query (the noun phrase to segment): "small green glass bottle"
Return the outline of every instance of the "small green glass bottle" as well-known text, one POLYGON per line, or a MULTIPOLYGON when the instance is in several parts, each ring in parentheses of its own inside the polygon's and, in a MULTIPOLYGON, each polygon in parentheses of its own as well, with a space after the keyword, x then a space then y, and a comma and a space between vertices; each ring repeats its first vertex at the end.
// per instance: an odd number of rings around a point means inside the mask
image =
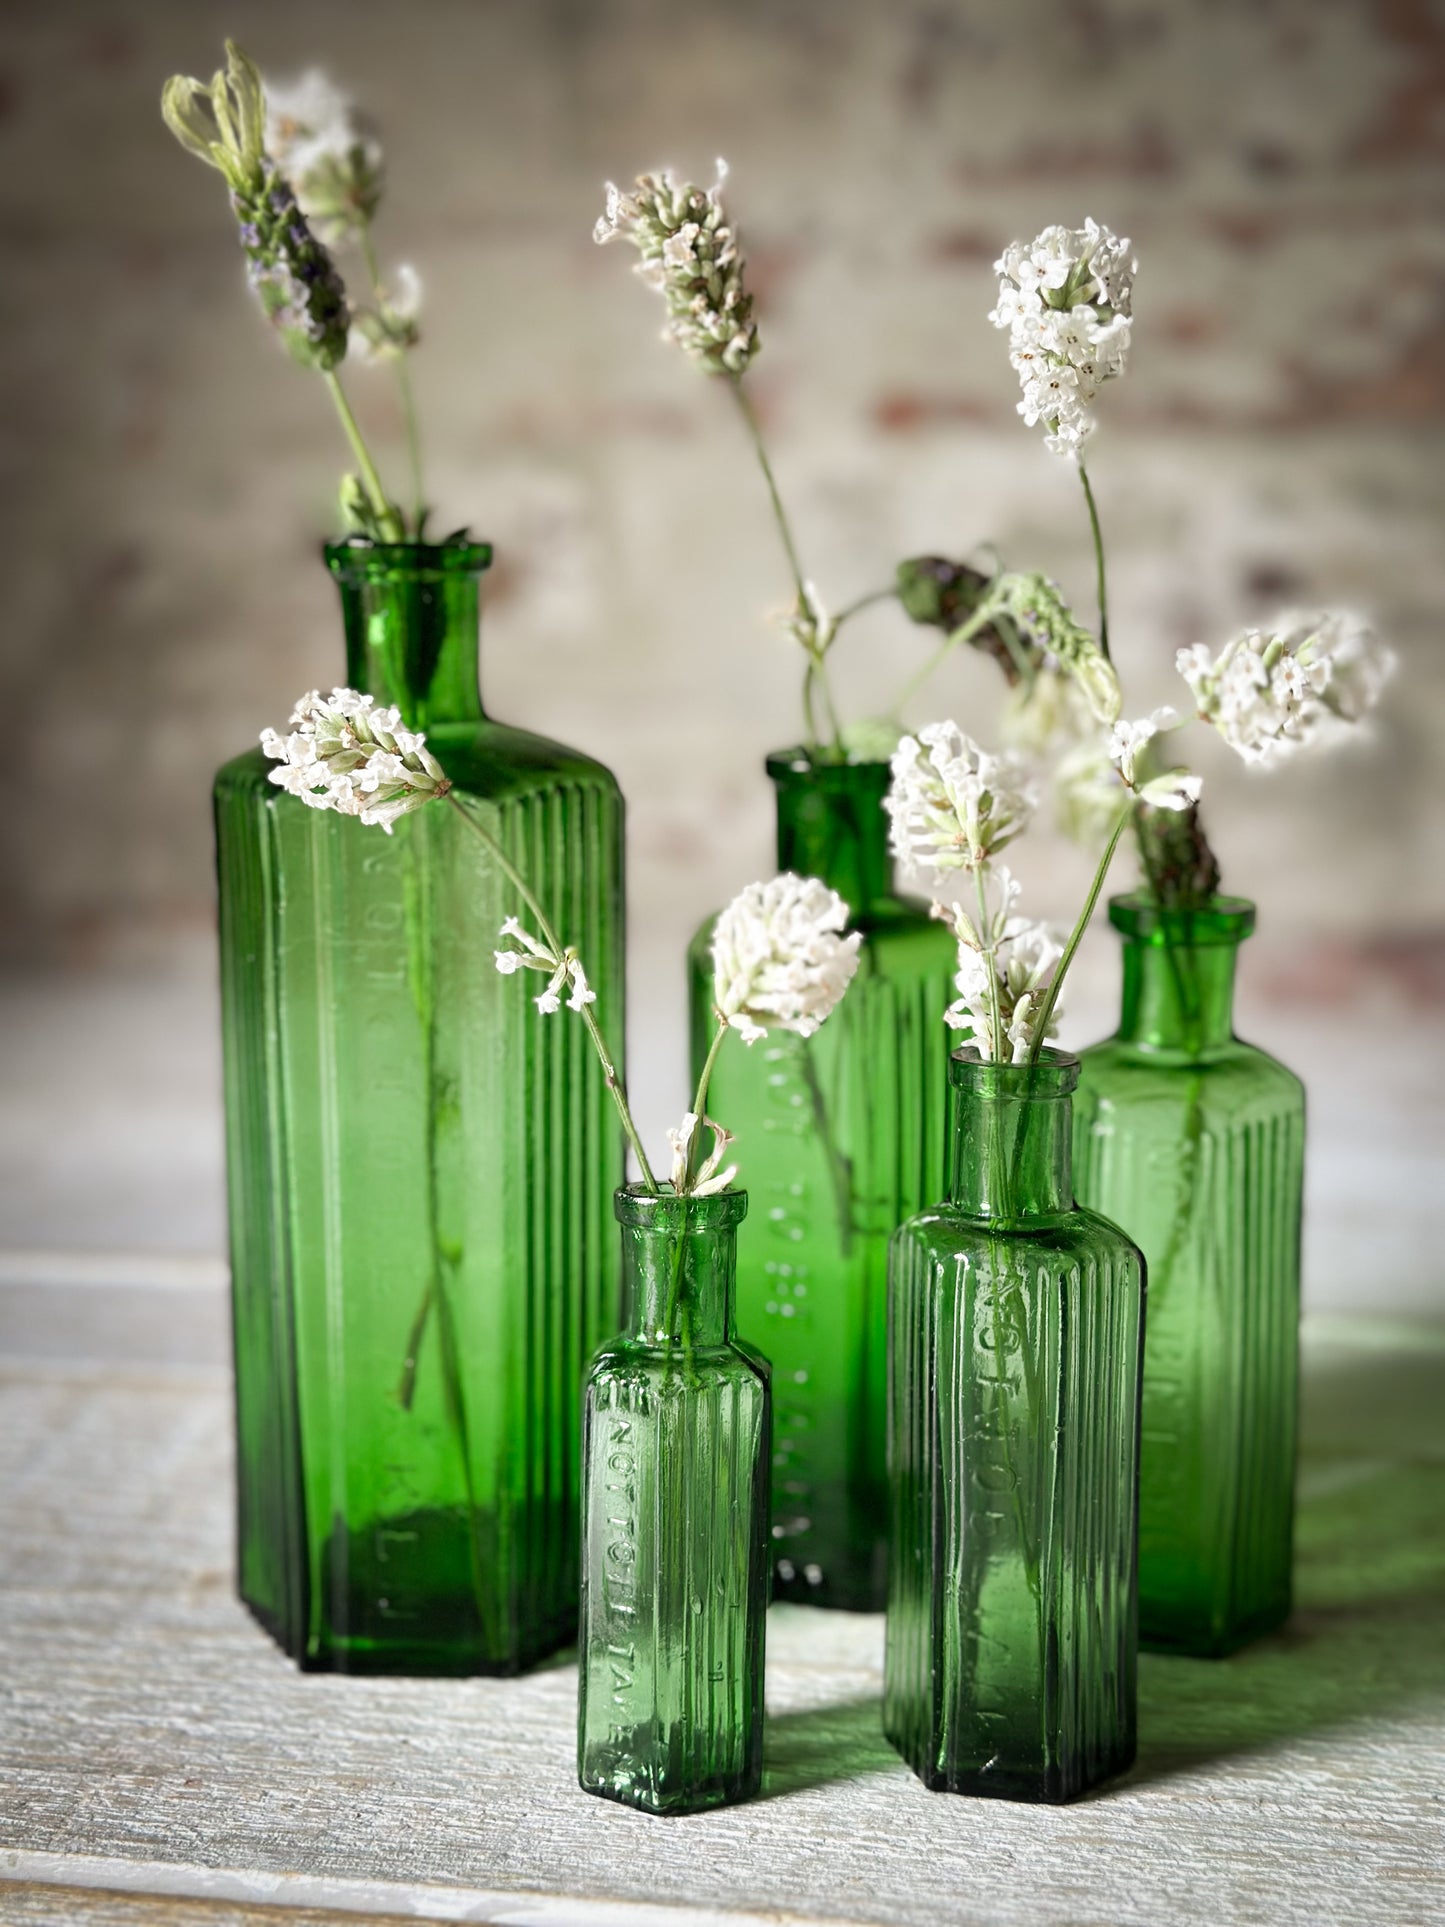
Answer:
MULTIPOLYGON (((938 1195, 946 1174, 948 1035, 942 1016, 954 996, 956 943, 922 904, 895 894, 883 801, 890 777, 887 763, 826 764, 798 750, 770 755, 766 767, 776 789, 778 868, 820 878, 850 905, 850 928, 864 933, 856 979, 839 1008, 811 1040, 778 1030, 746 1051, 723 1052, 712 1079, 709 1107, 733 1131, 750 1175, 753 1211, 737 1243, 739 1328, 772 1360, 775 1406, 773 1484, 773 1597, 821 1606, 880 1612, 886 1597, 886 1327, 888 1242, 898 1223, 938 1195)), ((711 919, 699 932, 690 951, 690 1007, 694 1081, 714 1035, 711 919)))
MULTIPOLYGON (((623 1171, 617 1116, 581 1026, 543 1020, 490 965, 501 921, 520 905, 480 842, 442 805, 401 818, 393 836, 283 794, 258 749, 221 769, 215 791, 236 1381, 239 1588, 244 1601, 301 1666, 354 1673, 512 1673, 571 1640, 576 1621, 581 1379, 587 1358, 615 1320, 616 1247, 606 1204, 623 1171)), ((477 684, 479 580, 491 551, 457 541, 437 546, 340 543, 325 552, 341 596, 349 684, 401 709, 582 951, 603 1008, 620 1036, 622 999, 621 800, 613 778, 592 760, 485 716, 477 684)))
POLYGON ((902 1226, 891 1248, 889 1425, 892 1510, 885 1688, 886 1735, 930 1789, 1039 1802, 1064 1802, 1126 1769, 1135 1755, 1137 1459, 1143 1311, 1143 1259, 1120 1230, 1073 1202, 1070 1168, 1070 1095, 1078 1076, 1077 1059, 1046 1050, 1035 1067, 985 1063, 970 1049, 954 1053, 953 1180, 945 1203, 902 1226))
POLYGON ((1296 1432, 1300 1246, 1304 1121, 1303 1087, 1291 1071, 1232 1035, 1232 1002, 1237 946, 1254 928, 1253 904, 1220 896, 1198 910, 1161 910, 1145 895, 1113 899, 1109 918, 1124 937, 1123 1007, 1117 1036, 1084 1052, 1074 1123, 1079 1196, 1124 1226, 1147 1254, 1150 1282, 1143 1402, 1140 1537, 1140 1636, 1147 1647, 1201 1656, 1226 1655, 1289 1615, 1296 1432))
POLYGON ((764 1635, 768 1587, 769 1374, 766 1362, 734 1339, 732 1307, 737 1229, 748 1208, 740 1190, 686 1200, 628 1185, 615 1197, 623 1244, 624 1330, 593 1360, 585 1395, 583 1560, 579 1676, 579 1779, 584 1790, 654 1813, 685 1813, 750 1798, 761 1785, 764 1635))

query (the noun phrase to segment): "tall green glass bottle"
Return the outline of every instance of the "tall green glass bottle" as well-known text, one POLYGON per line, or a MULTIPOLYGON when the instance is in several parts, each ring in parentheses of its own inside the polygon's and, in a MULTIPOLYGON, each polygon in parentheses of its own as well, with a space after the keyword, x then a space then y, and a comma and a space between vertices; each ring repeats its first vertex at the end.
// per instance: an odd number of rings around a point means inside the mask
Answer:
POLYGON ((746 1799, 761 1787, 764 1631, 768 1592, 768 1466, 770 1406, 767 1364, 734 1338, 732 1301, 738 1227, 748 1207, 743 1191, 685 1200, 632 1186, 616 1194, 624 1257, 624 1329, 591 1364, 585 1400, 585 1489, 579 1691, 579 1777, 584 1790, 654 1813, 683 1813, 746 1799))
POLYGON ((1136 1729, 1136 1508, 1144 1262, 1122 1231, 1073 1202, 1070 1167, 1070 1099, 1078 1060, 1047 1050, 1036 1067, 983 1063, 969 1050, 954 1054, 953 1177, 945 1203, 900 1227, 891 1251, 889 1424, 892 1517, 885 1684, 885 1732, 930 1789, 1061 1803, 1127 1768, 1134 1756, 1136 1729))
MULTIPOLYGON (((401 818, 392 836, 331 812, 307 809, 268 781, 266 758, 255 750, 222 768, 215 790, 237 1407, 239 1588, 245 1603, 304 1668, 383 1673, 513 1673, 571 1639, 577 1617, 580 1384, 586 1359, 615 1320, 616 1264, 607 1204, 624 1168, 617 1120, 581 1025, 544 1021, 491 964, 500 923, 519 906, 479 840, 441 806, 401 818)), ((460 541, 442 546, 341 544, 325 551, 342 599, 348 683, 400 708, 581 950, 614 1034, 622 1035, 622 802, 612 777, 589 758, 485 716, 476 679, 479 579, 491 551, 460 541)))
MULTIPOLYGON (((778 868, 821 878, 851 906, 850 928, 864 932, 857 976, 839 1008, 811 1040, 777 1030, 749 1049, 723 1052, 712 1079, 708 1109, 735 1133, 750 1176, 753 1210, 737 1241, 739 1329, 773 1361, 775 1416, 773 1481, 774 1597, 860 1611, 881 1611, 886 1597, 886 1292, 888 1242, 898 1223, 939 1194, 945 1175, 948 1038, 942 1015, 954 996, 955 941, 921 904, 894 893, 884 800, 890 778, 887 763, 816 764, 801 749, 769 756, 766 768, 776 788, 778 868)), ((693 1077, 699 1073, 714 1031, 710 919, 694 938, 689 961, 693 1077)))
POLYGON ((1075 1117, 1079 1197, 1124 1226, 1149 1259, 1150 1293, 1144 1384, 1140 1544, 1140 1632, 1146 1646, 1202 1656, 1226 1654, 1283 1621, 1290 1610, 1304 1117, 1303 1088, 1292 1072, 1232 1035, 1232 1000, 1237 946, 1253 930, 1254 905, 1239 898, 1217 898, 1202 909, 1162 911, 1142 894, 1111 901, 1109 917, 1124 938, 1123 1010, 1117 1035, 1084 1053, 1075 1117))

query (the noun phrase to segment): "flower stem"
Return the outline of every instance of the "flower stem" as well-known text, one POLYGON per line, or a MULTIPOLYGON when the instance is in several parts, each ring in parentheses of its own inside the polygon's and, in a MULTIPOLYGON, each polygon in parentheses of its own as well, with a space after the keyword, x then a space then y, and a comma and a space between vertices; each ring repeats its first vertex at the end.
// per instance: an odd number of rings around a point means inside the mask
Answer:
MULTIPOLYGON (((465 807, 451 788, 444 793, 445 801, 487 848, 503 873, 517 891, 527 909, 536 921, 542 936, 556 957, 562 957, 565 948, 542 906, 499 842, 465 807)), ((625 1134, 636 1158, 646 1187, 655 1196, 660 1191, 631 1114, 624 1084, 589 1004, 582 1005, 580 1012, 602 1068, 606 1085, 613 1098, 625 1134)))
MULTIPOLYGON (((701 1072, 692 1104, 693 1114, 698 1118, 700 1127, 705 1120, 705 1109, 710 1082, 717 1058, 730 1027, 725 1019, 720 1018, 719 1023, 701 1072)), ((688 1178, 692 1174, 689 1167, 688 1178)), ((694 1145, 697 1136, 695 1132, 694 1145)))
POLYGON ((919 670, 906 682, 900 691, 891 713, 895 716, 901 716, 903 709, 920 687, 929 679, 955 647, 970 640, 998 614, 1001 604, 993 595, 987 595, 964 624, 948 633, 941 645, 919 670))
MULTIPOLYGON (((392 357, 403 411, 413 498, 413 525, 419 532, 425 507, 420 430, 405 349, 392 357)), ((363 220, 358 229, 358 243, 370 283, 373 296, 379 308, 384 305, 385 299, 369 220, 363 220)))
POLYGON ((873 590, 859 596, 842 608, 832 620, 835 634, 844 624, 863 611, 884 601, 897 599, 897 588, 891 584, 883 588, 873 590))
POLYGON ((379 525, 387 540, 400 541, 405 539, 405 531, 398 513, 387 497, 375 465, 335 370, 326 370, 324 377, 361 474, 379 525))
POLYGON ((990 933, 983 869, 980 865, 974 871, 979 917, 978 934, 984 946, 983 953, 987 961, 988 972, 991 1036, 989 1050, 985 1055, 998 1062, 1002 1062, 1004 1041, 996 963, 996 943, 990 933))
POLYGON ((1096 906, 1115 852, 1123 832, 1132 815, 1135 805, 1132 795, 1121 811, 1102 855, 1083 907, 1068 940, 1041 1010, 1028 1060, 1031 1066, 1036 1064, 1066 975, 1096 906))
POLYGON ((1089 515, 1096 562, 1097 598, 1100 648, 1106 660, 1110 660, 1105 556, 1100 522, 1094 495, 1086 469, 1081 460, 1078 468, 1089 515))
MULTIPOLYGON (((792 578, 800 614, 808 614, 811 605, 796 543, 769 458, 759 422, 741 375, 735 374, 729 377, 732 392, 747 429, 767 487, 774 517, 792 578)), ((814 683, 821 687, 836 751, 844 753, 840 724, 828 685, 823 658, 825 651, 809 649, 804 692, 805 726, 809 734, 809 748, 817 745, 817 732, 812 713, 811 693, 814 683)))

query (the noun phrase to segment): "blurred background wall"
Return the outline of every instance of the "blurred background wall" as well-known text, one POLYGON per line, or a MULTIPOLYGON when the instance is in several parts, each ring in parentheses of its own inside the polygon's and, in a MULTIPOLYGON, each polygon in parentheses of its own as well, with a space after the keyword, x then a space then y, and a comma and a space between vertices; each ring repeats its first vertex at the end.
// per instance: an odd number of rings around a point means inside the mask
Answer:
MULTIPOLYGON (((5 226, 3 693, 6 751, 1 1242, 10 1248, 221 1253, 208 786, 214 767, 342 666, 333 591, 316 557, 346 455, 319 381, 286 361, 247 300, 221 179, 177 149, 156 111, 165 74, 210 73, 230 32, 275 76, 322 63, 376 114, 389 152, 381 250, 423 276, 426 338, 413 362, 438 513, 498 544, 484 615, 483 684, 493 712, 587 747, 616 768, 630 801, 634 1077, 652 1130, 682 1108, 681 949, 699 918, 772 860, 763 752, 797 736, 799 660, 769 617, 788 589, 761 486, 727 397, 658 340, 659 303, 590 232, 605 181, 667 162, 706 182, 725 153, 764 341, 751 378, 810 571, 833 606, 885 581, 901 554, 993 543, 1009 564, 1045 568, 1088 611, 1093 583, 1076 477, 1017 419, 1004 339, 989 326, 994 258, 1008 239, 1091 214, 1134 239, 1140 258, 1132 371, 1104 394, 1090 463, 1111 548, 1114 640, 1135 713, 1175 692, 1173 653, 1293 602, 1350 604, 1371 614, 1402 660, 1372 744, 1259 779, 1203 743, 1210 821, 1231 888, 1262 900, 1242 996, 1252 1036, 1296 1062, 1316 1093, 1313 1181, 1331 1248, 1310 1279, 1316 1302, 1426 1303, 1436 1291, 1428 1226, 1409 1202, 1433 1170, 1445 987, 1445 799, 1435 775, 1444 728, 1445 8, 1425 0, 891 0, 437 0, 12 2, 0 31, 0 196, 5 226)), ((886 608, 848 632, 836 658, 847 707, 866 714, 930 645, 886 608)), ((985 661, 948 668, 914 714, 950 713, 988 741, 1000 693, 985 661)), ((1117 963, 1107 930, 1092 939, 1065 1038, 1077 1044, 1108 1026, 1117 963)), ((1078 855, 1043 837, 1024 862, 1034 910, 1068 916, 1083 885, 1078 855)), ((353 394, 381 457, 400 475, 402 431, 385 371, 356 371, 353 394)))

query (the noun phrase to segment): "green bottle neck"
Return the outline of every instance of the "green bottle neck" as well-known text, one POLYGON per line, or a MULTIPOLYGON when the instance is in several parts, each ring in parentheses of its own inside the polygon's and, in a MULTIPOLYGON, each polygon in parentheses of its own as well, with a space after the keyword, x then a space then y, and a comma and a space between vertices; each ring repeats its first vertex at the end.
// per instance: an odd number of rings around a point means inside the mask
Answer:
POLYGON ((1071 1156, 1071 1095, 1079 1075, 1077 1060, 1057 1051, 1045 1051, 1035 1066, 981 1063, 971 1051, 961 1050, 953 1054, 949 1068, 955 1102, 949 1203, 965 1216, 1005 1225, 1027 1224, 1030 1220, 1052 1219, 1074 1210, 1071 1156))
POLYGON ((349 685, 399 709, 409 727, 425 730, 441 724, 474 721, 484 718, 478 671, 480 576, 492 559, 489 545, 460 542, 440 545, 343 543, 328 545, 324 555, 341 597, 349 685))
POLYGON ((1110 905, 1110 919, 1124 936, 1122 1000, 1118 1039, 1141 1050, 1194 1057, 1223 1049, 1233 1040, 1233 997, 1238 946, 1253 927, 1254 906, 1241 899, 1218 898, 1192 911, 1162 911, 1145 896, 1115 898, 1110 905))
POLYGON ((775 784, 777 816, 777 860, 779 870, 817 877, 844 899, 854 919, 893 895, 893 866, 889 846, 889 824, 883 805, 890 776, 888 763, 814 764, 802 750, 771 754, 766 770, 775 784))
POLYGON ((623 1330, 626 1337, 654 1349, 720 1347, 732 1342, 737 1227, 748 1210, 746 1192, 732 1191, 700 1199, 679 1199, 666 1192, 654 1196, 633 1185, 616 1192, 615 1211, 623 1232, 623 1330))

